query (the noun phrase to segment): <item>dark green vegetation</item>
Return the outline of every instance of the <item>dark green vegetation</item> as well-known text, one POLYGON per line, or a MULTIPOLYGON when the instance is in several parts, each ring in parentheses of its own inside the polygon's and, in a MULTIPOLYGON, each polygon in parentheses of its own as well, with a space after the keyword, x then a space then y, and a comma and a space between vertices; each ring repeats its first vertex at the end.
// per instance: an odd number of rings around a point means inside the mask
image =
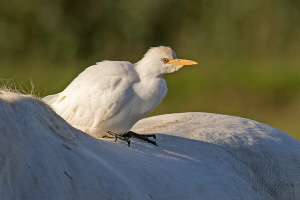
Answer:
POLYGON ((213 0, 191 1, 151 0, 97 1, 93 0, 83 1, 60 0, 46 1, 26 1, 0 1, 0 78, 11 79, 10 83, 22 82, 21 86, 26 92, 31 90, 30 78, 36 87, 35 94, 42 96, 61 91, 79 73, 86 67, 104 59, 138 61, 150 46, 169 45, 176 51, 179 57, 197 61, 199 66, 187 66, 178 72, 166 76, 169 88, 169 93, 161 105, 151 115, 178 112, 196 111, 211 112, 232 115, 253 119, 276 127, 299 139, 300 99, 300 0, 269 0, 261 1, 213 0))

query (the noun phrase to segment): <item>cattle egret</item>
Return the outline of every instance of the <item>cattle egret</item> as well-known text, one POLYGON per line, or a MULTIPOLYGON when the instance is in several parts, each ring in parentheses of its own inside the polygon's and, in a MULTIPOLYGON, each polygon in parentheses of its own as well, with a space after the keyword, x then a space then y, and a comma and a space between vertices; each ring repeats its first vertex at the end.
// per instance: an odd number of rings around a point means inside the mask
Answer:
POLYGON ((152 137, 156 139, 155 135, 140 135, 130 131, 133 125, 139 120, 143 118, 151 112, 161 103, 167 92, 167 85, 163 76, 167 73, 171 73, 177 71, 185 65, 194 65, 198 63, 190 60, 177 59, 174 51, 170 47, 160 46, 158 47, 150 48, 141 60, 135 64, 125 61, 103 61, 87 68, 81 73, 60 93, 44 97, 43 101, 50 105, 53 109, 71 125, 87 133, 96 137, 101 137, 114 136, 116 141, 117 138, 126 140, 130 146, 130 137, 138 138, 149 142, 155 145, 157 143, 147 138, 152 137))

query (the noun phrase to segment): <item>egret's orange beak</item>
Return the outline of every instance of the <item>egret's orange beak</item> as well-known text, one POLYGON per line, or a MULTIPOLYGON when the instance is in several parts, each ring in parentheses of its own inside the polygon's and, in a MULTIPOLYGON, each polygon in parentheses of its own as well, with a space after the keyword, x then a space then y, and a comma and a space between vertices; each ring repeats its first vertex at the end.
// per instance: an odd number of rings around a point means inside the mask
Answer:
POLYGON ((197 62, 189 60, 181 59, 170 59, 168 63, 170 64, 179 65, 179 66, 184 65, 194 65, 198 64, 197 62))

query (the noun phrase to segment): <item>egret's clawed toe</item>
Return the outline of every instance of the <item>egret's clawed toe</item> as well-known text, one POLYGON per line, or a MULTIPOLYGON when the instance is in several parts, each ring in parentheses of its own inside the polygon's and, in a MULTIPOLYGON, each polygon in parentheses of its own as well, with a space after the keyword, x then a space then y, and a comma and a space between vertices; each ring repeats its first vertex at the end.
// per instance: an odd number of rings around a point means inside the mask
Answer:
POLYGON ((119 139, 123 140, 127 142, 128 146, 130 146, 130 141, 129 137, 125 136, 122 135, 122 136, 110 131, 107 131, 107 135, 108 134, 114 137, 114 138, 116 142, 118 138, 119 139))
POLYGON ((114 137, 116 142, 118 138, 119 139, 126 141, 128 144, 129 147, 130 145, 130 139, 131 137, 146 141, 149 143, 153 144, 153 145, 157 146, 157 144, 156 142, 149 139, 149 137, 154 137, 152 138, 156 139, 156 135, 152 134, 138 134, 132 131, 130 131, 124 134, 120 135, 110 131, 107 131, 107 135, 108 134, 114 137))
POLYGON ((157 146, 157 143, 156 142, 149 139, 149 137, 154 137, 152 138, 156 139, 156 135, 152 134, 138 134, 132 131, 131 131, 127 132, 128 133, 121 135, 124 137, 126 137, 131 138, 131 137, 143 140, 148 142, 149 143, 150 143, 157 146))

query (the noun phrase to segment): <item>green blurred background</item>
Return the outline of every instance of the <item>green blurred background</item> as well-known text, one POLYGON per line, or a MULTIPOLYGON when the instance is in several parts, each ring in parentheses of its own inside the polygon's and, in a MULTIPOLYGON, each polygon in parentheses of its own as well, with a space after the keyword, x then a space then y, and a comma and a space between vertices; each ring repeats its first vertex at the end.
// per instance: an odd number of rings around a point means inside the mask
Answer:
POLYGON ((39 96, 61 92, 84 68, 102 60, 128 60, 136 63, 150 47, 164 45, 171 46, 176 52, 178 57, 198 61, 198 66, 187 66, 178 72, 166 75, 169 89, 168 95, 152 115, 189 111, 219 113, 253 119, 273 126, 300 140, 300 115, 300 0, 254 0, 250 1, 232 0, 113 0, 84 0, 27 0, 2 0, 0 4, 0 78, 3 84, 15 85, 27 92, 32 90, 39 96))

